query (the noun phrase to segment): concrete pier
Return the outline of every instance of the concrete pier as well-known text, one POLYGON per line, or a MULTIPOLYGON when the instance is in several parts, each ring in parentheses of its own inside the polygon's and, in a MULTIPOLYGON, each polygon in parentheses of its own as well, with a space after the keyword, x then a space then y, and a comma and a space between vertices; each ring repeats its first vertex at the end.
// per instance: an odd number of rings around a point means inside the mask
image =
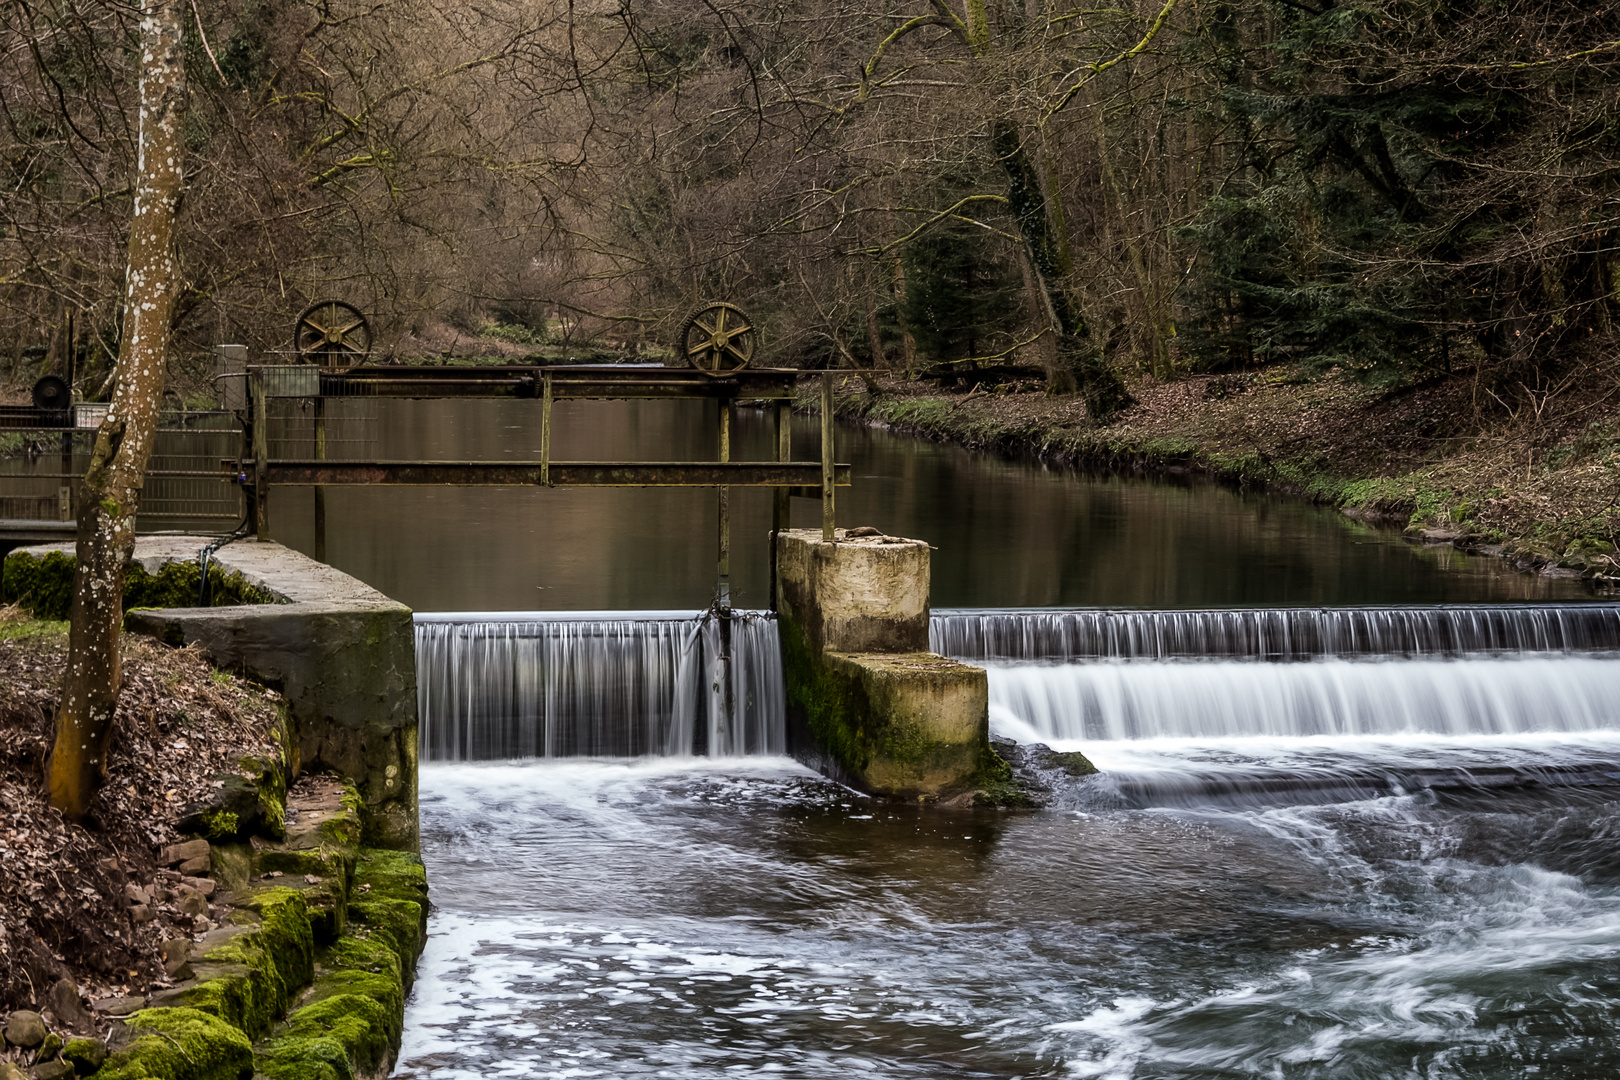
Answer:
MULTIPOLYGON (((212 607, 135 608, 126 613, 126 628, 178 646, 197 644, 217 667, 245 672, 283 694, 294 737, 288 779, 307 772, 331 771, 352 780, 362 798, 363 844, 414 851, 418 843, 417 708, 412 610, 344 573, 276 543, 243 540, 221 547, 212 557, 213 566, 271 602, 212 607)), ((195 562, 208 537, 150 536, 138 538, 132 563, 154 579, 170 564, 195 562)), ((27 548, 10 556, 44 560, 55 551, 73 559, 72 543, 27 548)), ((71 561, 58 564, 71 576, 71 561)))
POLYGON ((790 750, 800 759, 864 791, 887 797, 930 799, 973 789, 999 764, 988 744, 988 695, 986 672, 928 651, 930 547, 922 541, 839 530, 831 542, 823 541, 821 531, 791 530, 778 534, 779 614, 787 699, 790 750))

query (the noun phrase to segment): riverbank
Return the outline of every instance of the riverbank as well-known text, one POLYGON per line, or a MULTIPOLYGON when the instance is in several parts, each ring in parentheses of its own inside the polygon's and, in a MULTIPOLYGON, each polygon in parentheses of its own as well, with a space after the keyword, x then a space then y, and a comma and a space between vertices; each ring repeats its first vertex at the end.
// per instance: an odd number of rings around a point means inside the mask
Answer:
MULTIPOLYGON (((1604 395, 1568 395, 1516 414, 1476 410, 1476 389, 1464 375, 1396 393, 1372 389, 1338 373, 1302 380, 1291 365, 1252 372, 1133 384, 1134 405, 1106 426, 1092 426, 1078 398, 1048 396, 1031 382, 990 388, 969 378, 952 389, 891 377, 842 379, 836 393, 838 416, 901 433, 1019 458, 1031 458, 1087 471, 1161 478, 1189 477, 1309 499, 1361 519, 1402 525, 1414 539, 1502 557, 1524 572, 1582 576, 1604 590, 1620 585, 1620 420, 1604 395)), ((816 409, 815 389, 807 385, 800 407, 816 409)))
POLYGON ((0 874, 0 1009, 44 1007, 49 987, 67 978, 92 1005, 174 985, 164 950, 224 922, 231 912, 216 896, 206 870, 187 869, 164 857, 186 839, 182 824, 193 808, 211 800, 220 775, 241 773, 244 761, 282 761, 284 722, 279 695, 210 666, 196 649, 170 649, 143 637, 125 635, 122 652, 125 681, 114 723, 107 782, 95 799, 89 828, 68 824, 47 804, 40 779, 67 654, 67 622, 31 619, 16 605, 0 609, 0 874))

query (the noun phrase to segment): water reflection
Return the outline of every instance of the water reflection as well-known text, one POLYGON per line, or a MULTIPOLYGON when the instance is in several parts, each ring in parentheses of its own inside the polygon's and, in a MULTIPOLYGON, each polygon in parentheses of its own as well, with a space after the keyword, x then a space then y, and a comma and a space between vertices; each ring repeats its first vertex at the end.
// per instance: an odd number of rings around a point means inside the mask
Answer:
MULTIPOLYGON (((936 606, 1086 605, 1167 608, 1267 605, 1467 602, 1581 598, 1579 582, 1523 576, 1493 560, 1413 547, 1389 531, 1370 528, 1324 508, 1205 485, 1182 486, 1088 477, 858 428, 839 429, 839 457, 854 465, 855 487, 840 493, 838 521, 926 539, 934 545, 933 601, 936 606)), ((328 496, 327 560, 419 610, 557 610, 702 607, 711 599, 715 575, 716 500, 713 491, 672 489, 337 488, 328 496)), ((367 402, 379 414, 360 441, 334 441, 335 456, 431 459, 539 460, 537 405, 524 401, 367 402)), ((715 455, 717 407, 671 402, 566 402, 557 404, 553 456, 559 460, 702 460, 715 455)), ((732 493, 734 601, 741 607, 766 604, 770 492, 739 489, 732 493)), ((314 552, 312 492, 287 488, 272 493, 272 531, 278 540, 314 552)), ((771 419, 761 410, 742 409, 734 438, 735 458, 771 457, 771 419)), ((795 457, 816 457, 815 419, 795 420, 795 457)), ((819 503, 794 499, 794 525, 819 527, 819 503)))

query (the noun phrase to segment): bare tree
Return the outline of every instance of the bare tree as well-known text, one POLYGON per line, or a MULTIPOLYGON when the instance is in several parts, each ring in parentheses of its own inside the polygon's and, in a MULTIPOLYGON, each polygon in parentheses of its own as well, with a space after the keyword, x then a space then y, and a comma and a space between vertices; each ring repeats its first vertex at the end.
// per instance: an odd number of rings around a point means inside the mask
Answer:
POLYGON ((99 430, 82 488, 78 520, 77 561, 68 661, 46 780, 52 804, 72 820, 82 820, 105 773, 105 757, 122 680, 120 645, 125 568, 134 550, 136 515, 163 391, 177 281, 173 234, 184 183, 182 136, 187 104, 179 0, 145 0, 140 27, 138 151, 118 375, 111 406, 99 430))

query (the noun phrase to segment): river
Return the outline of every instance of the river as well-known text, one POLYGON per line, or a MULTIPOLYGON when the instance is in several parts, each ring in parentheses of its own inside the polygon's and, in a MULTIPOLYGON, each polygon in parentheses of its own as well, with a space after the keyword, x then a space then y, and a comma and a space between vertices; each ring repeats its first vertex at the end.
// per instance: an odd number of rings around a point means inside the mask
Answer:
MULTIPOLYGON (((961 631, 974 612, 936 618, 940 646, 987 657, 997 735, 1086 753, 1102 771, 1081 777, 1027 749, 1051 805, 1038 812, 878 805, 768 753, 693 758, 664 736, 685 722, 667 701, 595 709, 636 679, 673 686, 712 588, 713 496, 695 492, 356 491, 330 505, 331 561, 425 611, 536 612, 509 617, 428 615, 418 627, 429 757, 422 770, 423 845, 435 906, 396 1075, 404 1077, 943 1077, 1600 1077, 1620 1069, 1620 667, 1608 632, 1548 634, 1584 596, 1574 582, 1517 576, 1494 562, 1414 546, 1316 507, 1218 489, 1095 479, 847 429, 839 437, 858 486, 841 497, 840 520, 933 541, 936 607, 1183 609, 1177 616, 1078 614, 1073 619, 1137 620, 1103 647, 1056 633, 1051 612, 1008 610, 1023 651, 996 651, 961 631), (1533 603, 1442 618, 1406 605, 1533 603), (541 672, 522 704, 502 665, 541 672), (675 756, 561 757, 580 746, 675 756), (652 619, 615 616, 612 609, 686 609, 652 619), (458 671, 465 683, 438 696, 426 686, 458 671), (1296 614, 1187 610, 1283 606, 1296 614), (1381 611, 1316 611, 1322 605, 1393 605, 1381 611), (608 609, 559 621, 543 610, 608 609), (541 692, 555 676, 574 697, 541 692)), ((413 406, 378 421, 378 456, 526 456, 520 402, 442 437, 413 406)), ((564 456, 701 457, 709 422, 643 406, 611 406, 564 456)), ((766 498, 738 494, 738 603, 761 604, 765 577, 766 498)), ((308 548, 303 492, 276 492, 278 533, 308 548)), ((760 457, 769 439, 763 417, 743 412, 742 442, 760 457)), ((1620 612, 1589 607, 1594 626, 1620 612)))

